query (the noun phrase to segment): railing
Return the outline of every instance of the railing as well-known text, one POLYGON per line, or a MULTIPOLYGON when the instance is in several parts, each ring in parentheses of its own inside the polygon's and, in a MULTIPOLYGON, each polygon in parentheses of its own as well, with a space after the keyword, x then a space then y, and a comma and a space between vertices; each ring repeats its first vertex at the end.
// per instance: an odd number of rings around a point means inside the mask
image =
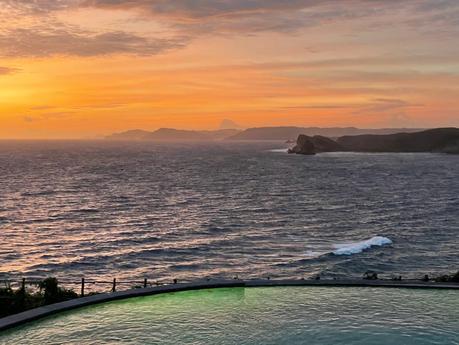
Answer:
MULTIPOLYGON (((105 292, 116 292, 121 286, 122 290, 126 290, 134 288, 143 288, 173 284, 177 284, 177 279, 173 279, 167 280, 163 279, 159 280, 149 280, 147 277, 142 280, 117 280, 117 278, 113 278, 112 280, 97 280, 87 279, 83 277, 81 280, 58 280, 58 286, 63 287, 74 286, 70 290, 76 292, 80 290, 79 296, 83 297, 88 295, 88 290, 92 290, 89 294, 105 292), (97 288, 104 285, 104 288, 99 289, 97 288)), ((27 287, 27 286, 39 289, 44 279, 32 279, 23 278, 20 280, 0 278, 0 288, 18 288, 25 292, 27 287)), ((449 281, 453 282, 457 282, 457 280, 440 280, 440 278, 448 277, 451 278, 454 276, 443 276, 432 279, 426 275, 420 279, 408 279, 403 281, 409 281, 417 282, 421 281, 426 282, 431 282, 435 281, 440 282, 445 282, 449 281)), ((369 276, 367 271, 362 279, 367 280, 377 280, 381 282, 391 282, 402 281, 402 277, 400 276, 389 279, 380 279, 374 274, 369 276)), ((187 283, 191 282, 181 278, 180 283, 187 283)), ((319 277, 309 279, 318 280, 321 278, 319 277)), ((239 280, 238 275, 232 279, 239 280)), ((205 278, 208 282, 211 278, 205 278)), ((266 279, 271 280, 268 276, 266 279)))
MULTIPOLYGON (((117 278, 113 278, 113 280, 94 280, 83 278, 79 281, 73 280, 57 280, 60 287, 76 286, 76 288, 69 289, 76 292, 79 285, 80 295, 82 297, 86 296, 88 290, 99 292, 116 292, 121 287, 126 287, 126 289, 135 288, 144 288, 172 284, 176 284, 178 279, 173 279, 171 282, 150 280, 147 277, 142 280, 117 280, 117 278), (94 289, 94 285, 99 287, 102 285, 107 288, 101 289, 94 289)), ((26 292, 27 287, 38 288, 44 280, 42 279, 32 279, 22 278, 21 280, 7 279, 0 280, 0 288, 13 288, 11 287, 19 288, 26 292)))

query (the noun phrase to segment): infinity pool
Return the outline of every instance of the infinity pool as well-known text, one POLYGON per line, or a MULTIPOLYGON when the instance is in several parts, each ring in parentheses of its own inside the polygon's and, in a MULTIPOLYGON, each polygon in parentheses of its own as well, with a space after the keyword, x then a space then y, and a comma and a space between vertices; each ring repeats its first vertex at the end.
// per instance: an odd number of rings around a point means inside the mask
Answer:
POLYGON ((368 288, 292 287, 272 287, 268 288, 229 288, 182 292, 136 298, 96 305, 57 315, 6 332, 0 336, 0 344, 217 344, 221 345, 230 344, 366 344, 459 344, 459 292, 450 290, 423 290, 368 288))

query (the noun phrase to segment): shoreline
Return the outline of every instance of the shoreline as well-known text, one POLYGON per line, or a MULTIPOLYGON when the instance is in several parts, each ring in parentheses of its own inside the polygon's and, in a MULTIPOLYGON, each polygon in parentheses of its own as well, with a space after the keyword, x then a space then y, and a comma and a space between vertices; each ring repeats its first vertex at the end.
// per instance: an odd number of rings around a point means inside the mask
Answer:
POLYGON ((382 288, 400 288, 423 289, 446 289, 459 290, 459 283, 431 282, 427 282, 416 280, 393 281, 389 280, 370 280, 360 279, 338 280, 267 280, 223 280, 189 283, 181 283, 162 286, 132 289, 123 291, 93 295, 44 306, 9 316, 0 319, 0 332, 49 316, 63 312, 88 306, 118 300, 167 293, 218 288, 231 288, 240 287, 247 288, 292 286, 319 287, 359 287, 382 288))

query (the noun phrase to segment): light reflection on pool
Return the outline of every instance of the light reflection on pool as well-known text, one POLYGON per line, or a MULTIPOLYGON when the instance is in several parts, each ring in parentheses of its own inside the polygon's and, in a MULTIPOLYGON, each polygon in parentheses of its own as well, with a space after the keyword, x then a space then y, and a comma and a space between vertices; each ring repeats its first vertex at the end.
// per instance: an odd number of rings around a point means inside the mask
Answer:
POLYGON ((292 287, 274 287, 270 288, 228 288, 183 292, 136 298, 96 305, 64 313, 5 332, 0 338, 0 344, 202 344, 387 344, 459 344, 459 292, 451 290, 423 290, 368 288, 292 287))

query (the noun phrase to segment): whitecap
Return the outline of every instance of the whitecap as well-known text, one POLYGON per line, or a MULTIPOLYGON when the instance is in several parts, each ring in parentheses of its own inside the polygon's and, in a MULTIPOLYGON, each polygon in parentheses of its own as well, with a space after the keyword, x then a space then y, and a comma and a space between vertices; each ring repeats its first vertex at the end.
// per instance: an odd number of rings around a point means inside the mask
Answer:
POLYGON ((327 253, 316 251, 308 251, 304 254, 308 257, 311 258, 317 258, 327 253))
POLYGON ((386 237, 376 236, 364 241, 342 244, 338 244, 334 245, 335 251, 333 251, 333 255, 350 255, 359 253, 374 246, 382 246, 392 244, 392 240, 386 237))

